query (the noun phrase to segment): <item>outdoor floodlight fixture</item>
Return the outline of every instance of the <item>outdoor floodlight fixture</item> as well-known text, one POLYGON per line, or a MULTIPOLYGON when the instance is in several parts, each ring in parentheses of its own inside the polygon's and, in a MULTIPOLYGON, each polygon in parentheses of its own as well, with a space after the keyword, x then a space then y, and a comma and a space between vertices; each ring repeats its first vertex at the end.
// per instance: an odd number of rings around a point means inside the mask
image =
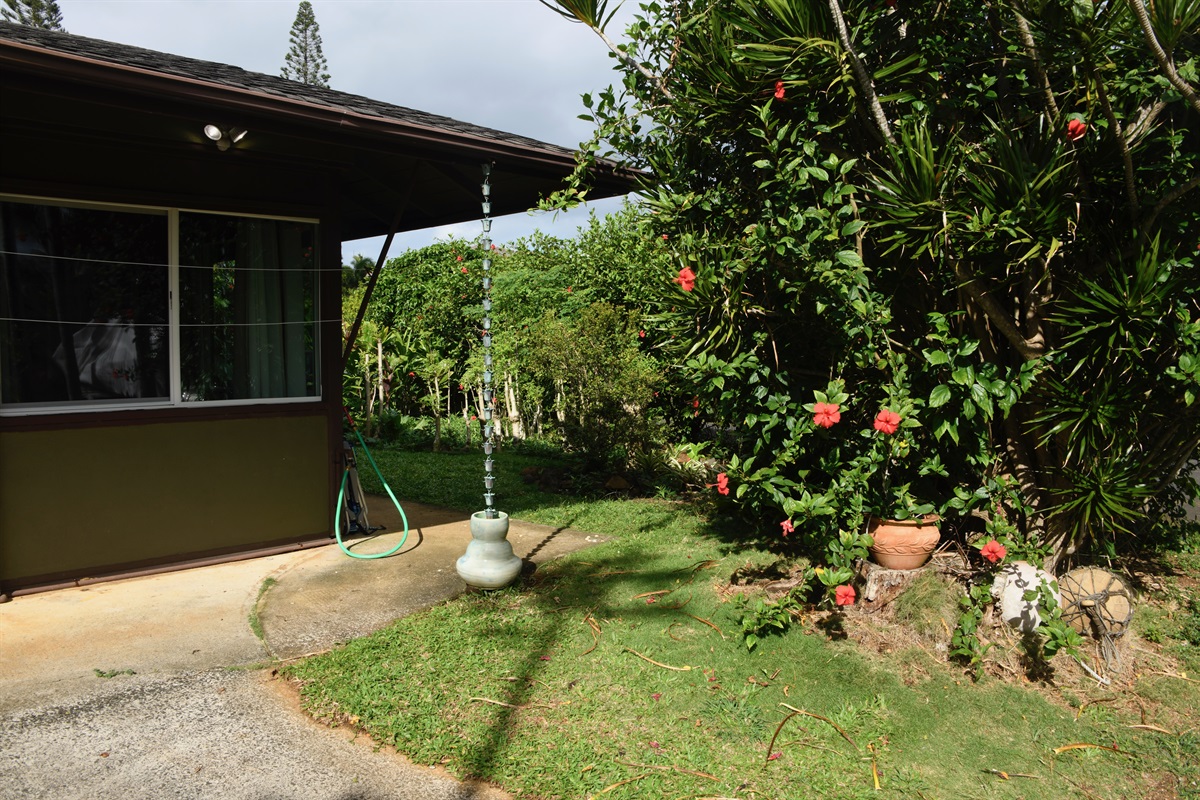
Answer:
POLYGON ((228 150, 231 146, 238 143, 244 139, 248 132, 245 128, 234 127, 224 130, 213 124, 206 124, 203 129, 206 137, 215 142, 219 150, 224 151, 228 150))

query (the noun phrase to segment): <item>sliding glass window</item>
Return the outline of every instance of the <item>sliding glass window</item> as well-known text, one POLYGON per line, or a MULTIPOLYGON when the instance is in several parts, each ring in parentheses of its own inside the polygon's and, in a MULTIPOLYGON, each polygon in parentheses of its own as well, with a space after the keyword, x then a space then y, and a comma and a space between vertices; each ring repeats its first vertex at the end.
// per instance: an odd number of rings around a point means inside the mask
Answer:
POLYGON ((317 226, 312 222, 157 209, 133 209, 0 199, 0 413, 27 413, 183 404, 287 401, 317 398, 317 226), (178 306, 172 304, 171 286, 178 285, 178 306))

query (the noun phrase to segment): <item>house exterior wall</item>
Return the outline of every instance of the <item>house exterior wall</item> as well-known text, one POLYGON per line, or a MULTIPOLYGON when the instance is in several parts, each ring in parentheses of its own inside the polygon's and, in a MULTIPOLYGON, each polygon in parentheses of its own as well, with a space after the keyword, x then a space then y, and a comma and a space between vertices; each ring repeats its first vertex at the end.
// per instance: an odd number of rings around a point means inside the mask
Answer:
POLYGON ((97 575, 107 570, 157 564, 277 542, 310 539, 329 534, 333 511, 329 497, 331 467, 328 420, 319 406, 305 413, 244 419, 157 422, 61 429, 0 432, 0 582, 8 588, 97 575))
POLYGON ((21 156, 0 159, 0 194, 69 202, 110 203, 313 220, 319 230, 317 296, 319 397, 295 401, 137 409, 114 411, 79 409, 55 413, 0 413, 0 593, 330 536, 340 468, 341 422, 340 325, 342 161, 310 146, 305 139, 271 132, 265 121, 239 114, 232 120, 253 129, 242 148, 222 152, 202 136, 202 124, 231 116, 218 109, 184 107, 164 99, 120 96, 32 79, 4 84, 5 103, 0 111, 0 146, 21 156))

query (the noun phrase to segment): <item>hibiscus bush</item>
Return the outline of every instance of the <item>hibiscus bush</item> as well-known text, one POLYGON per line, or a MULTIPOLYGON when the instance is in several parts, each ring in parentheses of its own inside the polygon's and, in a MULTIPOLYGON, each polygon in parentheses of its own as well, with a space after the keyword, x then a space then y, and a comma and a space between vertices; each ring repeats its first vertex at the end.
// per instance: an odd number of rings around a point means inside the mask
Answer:
MULTIPOLYGON (((867 514, 914 514, 931 506, 963 531, 974 525, 1054 564, 1089 543, 1119 544, 1196 491, 1192 477, 1200 435, 1200 276, 1200 101, 1196 87, 1200 0, 1000 0, 991 4, 959 0, 686 0, 646 2, 619 44, 604 30, 612 10, 606 0, 556 0, 555 10, 596 30, 613 51, 621 84, 583 102, 598 131, 583 157, 610 156, 642 171, 650 240, 665 236, 673 263, 664 269, 657 341, 692 383, 704 418, 737 434, 727 473, 735 500, 777 535, 789 528, 838 557, 855 548, 867 514)), ((571 203, 587 191, 583 169, 550 205, 571 203)))

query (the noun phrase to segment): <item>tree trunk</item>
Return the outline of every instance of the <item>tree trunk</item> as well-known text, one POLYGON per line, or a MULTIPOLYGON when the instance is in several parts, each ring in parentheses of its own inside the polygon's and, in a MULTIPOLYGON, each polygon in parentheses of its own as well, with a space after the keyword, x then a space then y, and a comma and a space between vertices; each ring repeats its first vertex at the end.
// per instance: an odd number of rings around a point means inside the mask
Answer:
POLYGON ((371 438, 373 429, 373 413, 375 401, 375 388, 372 382, 372 371, 369 362, 368 358, 364 364, 364 392, 366 400, 366 406, 364 418, 364 435, 371 438))
POLYGON ((505 392, 508 420, 511 434, 514 439, 526 439, 518 404, 515 382, 509 372, 505 374, 505 392))

